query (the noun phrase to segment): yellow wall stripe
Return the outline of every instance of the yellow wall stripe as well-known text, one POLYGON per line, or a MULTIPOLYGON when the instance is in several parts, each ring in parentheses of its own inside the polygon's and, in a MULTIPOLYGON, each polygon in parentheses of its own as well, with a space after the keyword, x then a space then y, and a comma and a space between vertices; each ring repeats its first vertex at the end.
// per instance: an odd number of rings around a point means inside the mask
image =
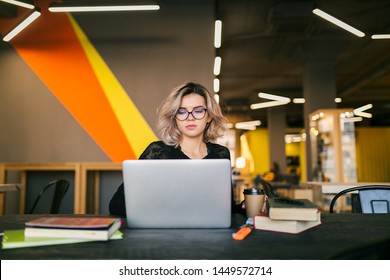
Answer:
POLYGON ((69 13, 68 15, 71 23, 90 62, 112 108, 136 156, 139 157, 147 145, 151 142, 157 140, 156 136, 137 108, 123 88, 104 61, 85 35, 77 23, 69 13))

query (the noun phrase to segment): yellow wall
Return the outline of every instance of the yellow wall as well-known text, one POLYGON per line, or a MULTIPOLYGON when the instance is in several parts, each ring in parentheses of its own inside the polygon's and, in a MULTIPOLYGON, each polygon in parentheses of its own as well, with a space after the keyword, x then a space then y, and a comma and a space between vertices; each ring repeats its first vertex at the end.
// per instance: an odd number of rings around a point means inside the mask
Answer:
MULTIPOLYGON (((369 128, 371 127, 361 128, 356 128, 356 150, 358 182, 390 182, 390 128, 369 128)), ((249 145, 254 161, 254 174, 262 174, 270 169, 270 159, 268 133, 268 129, 256 129, 258 130, 246 132, 249 145)), ((294 156, 298 155, 300 159, 301 182, 307 181, 306 166, 306 161, 305 142, 286 144, 286 156, 294 156)))
POLYGON ((250 149, 251 150, 254 162, 254 175, 258 174, 262 174, 270 170, 270 163, 269 142, 268 129, 255 129, 257 130, 247 132, 247 138, 250 149))
POLYGON ((358 181, 363 182, 390 182, 390 128, 356 128, 356 151, 357 163, 358 181))
POLYGON ((307 181, 306 170, 306 162, 305 160, 306 156, 305 146, 305 142, 297 142, 295 143, 290 143, 286 144, 286 156, 299 156, 300 163, 300 167, 297 174, 301 175, 300 176, 300 180, 303 181, 307 181))

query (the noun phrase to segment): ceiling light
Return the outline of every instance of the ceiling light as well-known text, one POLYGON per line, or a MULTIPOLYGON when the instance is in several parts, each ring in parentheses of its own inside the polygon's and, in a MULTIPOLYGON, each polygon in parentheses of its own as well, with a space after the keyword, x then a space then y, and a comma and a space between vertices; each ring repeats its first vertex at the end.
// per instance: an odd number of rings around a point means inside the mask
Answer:
POLYGON ((90 12, 113 11, 144 11, 159 10, 161 6, 157 5, 89 5, 75 4, 69 5, 54 3, 49 5, 48 10, 52 12, 90 12))
POLYGON ((295 143, 305 141, 305 140, 301 134, 286 134, 285 137, 285 143, 295 143))
POLYGON ((220 74, 221 66, 221 57, 217 56, 216 58, 215 56, 214 67, 214 75, 216 75, 216 76, 220 74))
POLYGON ((348 122, 358 122, 363 120, 363 118, 361 117, 351 117, 347 118, 344 118, 340 120, 345 123, 348 122))
POLYGON ((334 99, 335 103, 341 103, 342 101, 342 99, 340 98, 336 98, 334 99))
POLYGON ((280 96, 266 93, 262 92, 261 92, 257 95, 261 98, 269 99, 271 100, 278 101, 286 103, 288 103, 290 102, 290 98, 280 96))
POLYGON ((305 99, 303 98, 293 98, 293 103, 297 104, 301 104, 305 103, 305 99))
POLYGON ((261 121, 259 120, 255 120, 253 121, 239 122, 235 124, 235 128, 237 129, 254 130, 255 130, 257 126, 261 125, 261 121))
POLYGON ((314 9, 312 12, 317 15, 334 24, 346 30, 359 37, 364 37, 365 35, 363 32, 357 29, 338 19, 334 17, 319 9, 314 9))
MULTIPOLYGON (((34 9, 34 5, 27 3, 21 1, 11 0, 0 0, 0 2, 4 2, 15 5, 25 8, 30 9, 34 9)), ((27 2, 29 2, 28 0, 27 2)), ((31 0, 30 2, 32 2, 31 0)))
POLYGON ((354 115, 368 118, 372 118, 372 114, 370 113, 364 112, 364 111, 369 109, 373 107, 373 105, 372 104, 369 104, 365 105, 361 107, 357 108, 353 110, 354 115))
POLYGON ((219 94, 214 94, 214 98, 219 105, 220 99, 220 98, 219 94))
POLYGON ((376 35, 372 35, 371 38, 374 39, 390 39, 390 34, 374 34, 376 35))
POLYGON ((215 48, 220 48, 221 46, 222 27, 222 22, 220 20, 216 20, 215 23, 215 27, 214 44, 215 48))
POLYGON ((36 8, 29 13, 25 19, 21 21, 18 25, 7 34, 4 36, 3 41, 4 41, 8 42, 29 25, 41 15, 40 11, 36 8))
POLYGON ((213 88, 215 93, 219 92, 220 88, 220 82, 218 78, 215 78, 213 82, 213 88))
POLYGON ((282 105, 283 105, 287 104, 285 102, 275 101, 268 101, 270 102, 266 102, 251 104, 249 108, 253 110, 258 109, 270 107, 282 105))

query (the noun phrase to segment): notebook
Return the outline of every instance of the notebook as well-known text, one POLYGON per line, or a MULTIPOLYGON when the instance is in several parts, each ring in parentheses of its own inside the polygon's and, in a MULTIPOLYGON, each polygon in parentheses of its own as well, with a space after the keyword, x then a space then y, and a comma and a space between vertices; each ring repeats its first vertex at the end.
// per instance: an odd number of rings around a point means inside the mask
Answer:
POLYGON ((128 228, 230 228, 231 220, 231 170, 230 161, 226 159, 209 159, 207 160, 124 160, 123 165, 123 172, 127 222, 128 228))

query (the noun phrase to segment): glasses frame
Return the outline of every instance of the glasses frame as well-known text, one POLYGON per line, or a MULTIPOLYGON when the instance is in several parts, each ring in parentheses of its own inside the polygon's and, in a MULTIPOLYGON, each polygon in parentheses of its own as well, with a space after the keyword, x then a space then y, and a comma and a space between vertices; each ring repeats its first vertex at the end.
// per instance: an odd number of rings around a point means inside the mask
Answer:
POLYGON ((190 115, 196 120, 201 120, 205 118, 207 112, 207 108, 201 107, 197 107, 195 108, 191 111, 189 111, 183 108, 181 108, 176 112, 175 117, 178 121, 186 121, 188 119, 190 115), (178 112, 180 109, 184 109, 187 113, 187 116, 183 119, 179 119, 178 116, 178 112), (195 117, 193 113, 194 111, 202 109, 204 113, 203 117, 199 118, 195 117))

